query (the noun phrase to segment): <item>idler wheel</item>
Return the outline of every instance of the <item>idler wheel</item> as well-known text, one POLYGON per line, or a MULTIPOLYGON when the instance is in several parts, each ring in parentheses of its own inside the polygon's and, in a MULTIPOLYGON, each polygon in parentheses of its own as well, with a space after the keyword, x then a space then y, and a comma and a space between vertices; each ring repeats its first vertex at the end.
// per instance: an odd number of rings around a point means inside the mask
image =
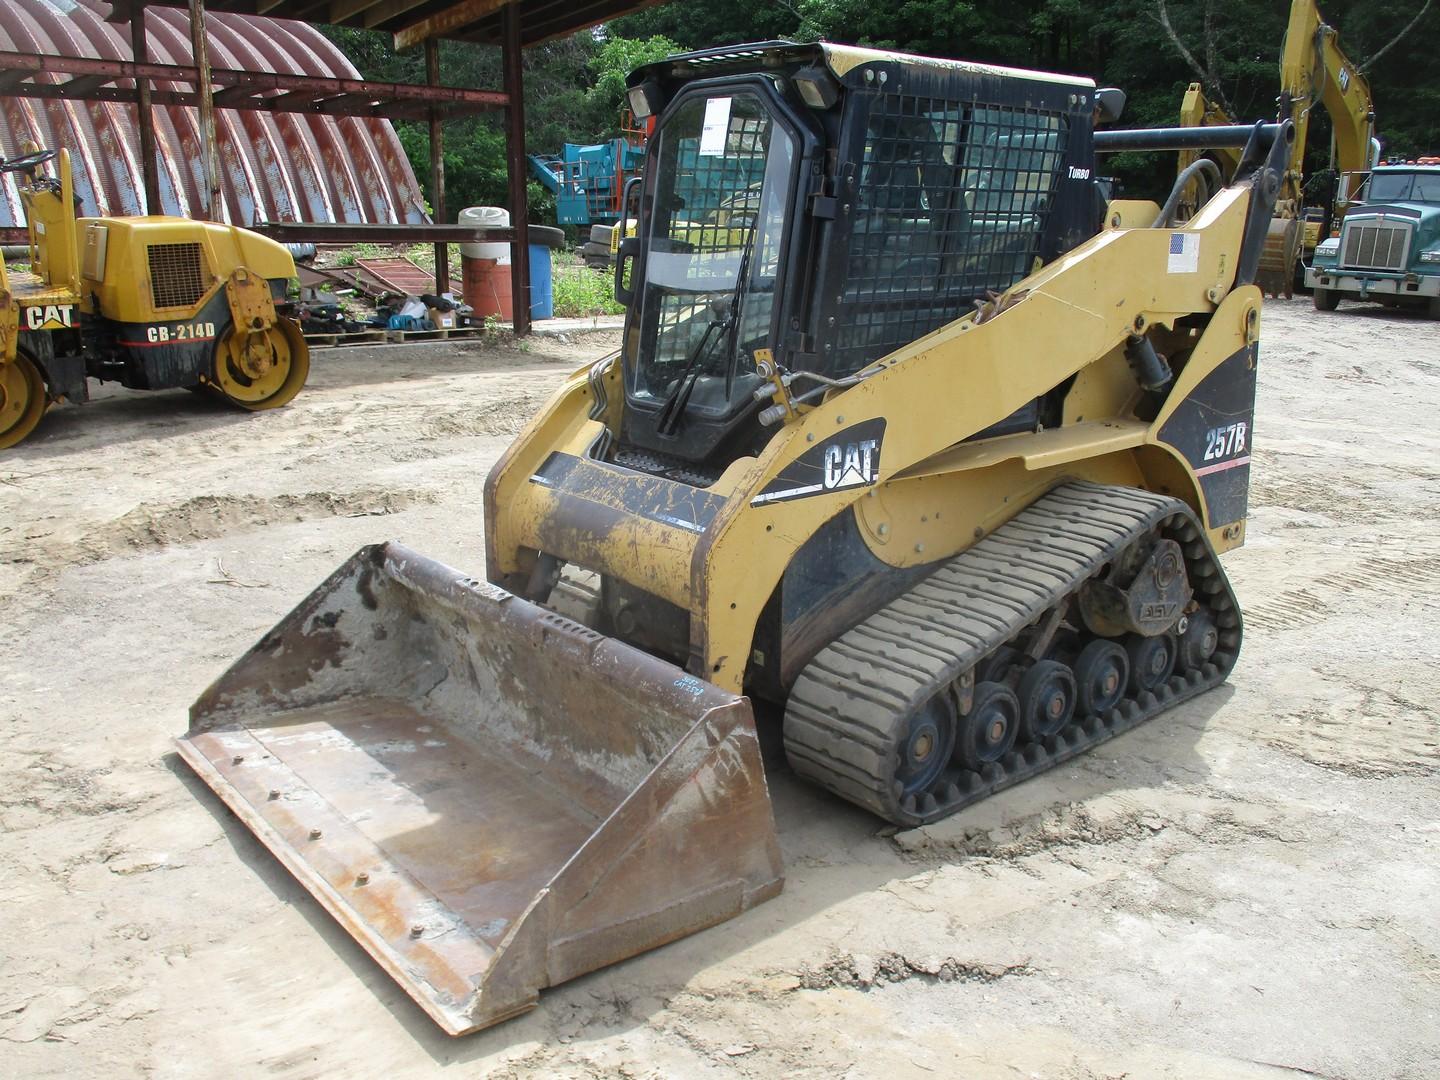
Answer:
POLYGON ((971 708, 960 720, 956 737, 955 754, 958 761, 968 769, 979 771, 989 764, 999 761, 1012 749, 1018 733, 1020 712, 1020 703, 1014 691, 1004 684, 984 680, 975 686, 971 708))
POLYGON ((943 693, 937 695, 911 715, 908 727, 896 748, 898 761, 894 774, 902 789, 900 799, 922 793, 932 785, 948 763, 953 750, 956 734, 954 710, 943 693))
POLYGON ((1162 686, 1174 671, 1176 659, 1176 639, 1171 633, 1152 636, 1128 635, 1126 641, 1126 650, 1130 665, 1129 686, 1132 696, 1138 696, 1145 691, 1153 691, 1162 686))
POLYGON ((1183 619, 1184 627, 1178 638, 1177 657, 1178 668, 1184 672, 1200 669, 1211 659, 1218 647, 1218 629, 1212 617, 1207 611, 1197 610, 1183 619))
POLYGON ((1053 660, 1041 660, 1030 667, 1021 679, 1018 690, 1020 739, 1027 742, 1041 742, 1062 730, 1072 719, 1076 707, 1077 689, 1075 675, 1066 665, 1053 660))
POLYGON ((1077 686, 1077 711, 1081 716, 1102 715, 1114 707, 1124 695, 1129 675, 1129 663, 1126 650, 1110 639, 1095 639, 1081 650, 1074 666, 1074 673, 1077 686))

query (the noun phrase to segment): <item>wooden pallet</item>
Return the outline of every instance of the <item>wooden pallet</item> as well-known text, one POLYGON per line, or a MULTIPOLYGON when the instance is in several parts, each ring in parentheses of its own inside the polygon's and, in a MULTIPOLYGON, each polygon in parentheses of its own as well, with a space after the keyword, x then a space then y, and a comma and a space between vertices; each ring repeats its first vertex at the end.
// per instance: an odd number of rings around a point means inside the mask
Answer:
POLYGON ((312 347, 332 347, 387 344, 389 331, 377 328, 348 332, 305 334, 305 341, 312 347))
POLYGON ((445 329, 404 331, 400 330, 389 330, 388 334, 390 343, 413 343, 431 341, 438 341, 479 336, 485 333, 485 326, 470 326, 445 329))

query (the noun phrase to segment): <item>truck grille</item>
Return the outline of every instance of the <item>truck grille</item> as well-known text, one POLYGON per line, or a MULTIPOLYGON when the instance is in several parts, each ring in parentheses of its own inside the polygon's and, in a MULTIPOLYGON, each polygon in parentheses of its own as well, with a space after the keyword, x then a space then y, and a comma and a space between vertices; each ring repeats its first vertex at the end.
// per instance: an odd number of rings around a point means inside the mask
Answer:
POLYGON ((210 282, 200 244, 196 243, 150 244, 147 248, 153 307, 160 308, 193 307, 208 290, 210 282))
POLYGON ((1407 266, 1410 244, 1411 226, 1407 224, 1392 224, 1382 219, 1367 219, 1360 221, 1347 221, 1344 227, 1341 266, 1345 268, 1403 271, 1407 266))

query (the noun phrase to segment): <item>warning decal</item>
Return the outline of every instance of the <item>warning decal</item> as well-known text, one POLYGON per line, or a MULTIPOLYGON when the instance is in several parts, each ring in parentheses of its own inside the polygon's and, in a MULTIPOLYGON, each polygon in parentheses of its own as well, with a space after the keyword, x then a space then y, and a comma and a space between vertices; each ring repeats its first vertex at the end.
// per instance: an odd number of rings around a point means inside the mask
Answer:
POLYGON ((1199 233, 1185 232, 1173 232, 1170 236, 1167 265, 1167 273, 1173 274, 1182 273, 1197 273, 1199 268, 1200 237, 1199 233))

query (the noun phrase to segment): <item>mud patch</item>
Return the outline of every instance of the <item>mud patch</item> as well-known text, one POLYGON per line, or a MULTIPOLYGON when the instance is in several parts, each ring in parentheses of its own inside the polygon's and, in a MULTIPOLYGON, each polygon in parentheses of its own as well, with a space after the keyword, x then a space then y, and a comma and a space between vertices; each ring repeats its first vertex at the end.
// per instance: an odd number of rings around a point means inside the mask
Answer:
POLYGON ((949 957, 924 957, 915 959, 896 952, 888 952, 877 956, 847 953, 838 955, 818 967, 803 966, 796 974, 798 989, 821 990, 836 988, 862 989, 916 980, 926 983, 957 982, 992 983, 1008 977, 1034 974, 1028 962, 1012 964, 982 964, 949 957))
POLYGON ((949 861, 969 857, 1011 860, 1054 849, 1082 845, 1104 845, 1150 836, 1171 824, 1152 810, 1112 805, 1108 803, 1094 806, 1075 804, 1058 805, 995 827, 963 826, 951 819, 929 826, 897 833, 892 840, 903 853, 925 860, 949 861))
POLYGON ((432 414, 422 427, 422 437, 428 439, 485 436, 513 436, 519 433, 532 416, 549 396, 544 393, 528 390, 523 392, 497 398, 480 404, 432 414))
POLYGON ((323 491, 262 497, 223 495, 202 495, 169 505, 144 504, 74 540, 25 549, 25 555, 5 560, 10 563, 29 563, 50 568, 96 562, 157 548, 215 539, 228 534, 285 522, 299 522, 328 517, 382 516, 437 502, 438 494, 428 491, 373 488, 344 492, 323 491))

